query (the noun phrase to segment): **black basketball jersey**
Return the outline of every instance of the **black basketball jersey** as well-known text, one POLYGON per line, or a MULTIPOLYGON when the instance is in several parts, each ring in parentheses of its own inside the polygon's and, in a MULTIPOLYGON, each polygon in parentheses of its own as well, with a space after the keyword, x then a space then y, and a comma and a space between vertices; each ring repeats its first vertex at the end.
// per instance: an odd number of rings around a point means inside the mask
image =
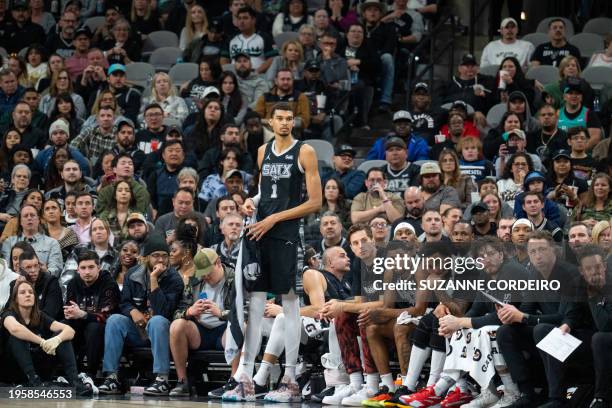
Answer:
MULTIPOLYGON (((303 142, 296 140, 292 146, 285 151, 278 155, 274 150, 275 142, 267 143, 261 168, 260 193, 260 200, 257 213, 257 221, 262 220, 268 216, 301 205, 303 198, 304 173, 299 164, 299 153, 303 142)), ((296 242, 299 238, 299 218, 278 223, 266 234, 267 237, 296 242)))
MULTIPOLYGON (((324 294, 325 303, 332 299, 341 300, 347 300, 352 296, 351 291, 351 287, 349 283, 345 280, 340 281, 336 276, 325 270, 319 271, 323 275, 327 282, 327 288, 324 294)), ((307 294, 304 294, 304 301, 305 305, 311 305, 309 297, 307 294)))

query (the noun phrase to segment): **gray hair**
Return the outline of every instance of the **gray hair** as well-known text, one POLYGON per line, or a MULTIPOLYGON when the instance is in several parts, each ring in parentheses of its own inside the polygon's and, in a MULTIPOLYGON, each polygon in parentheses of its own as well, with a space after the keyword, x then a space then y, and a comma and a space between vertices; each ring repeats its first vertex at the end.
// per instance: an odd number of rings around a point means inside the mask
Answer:
POLYGON ((303 31, 307 30, 311 30, 314 33, 316 33, 316 29, 315 29, 314 25, 308 24, 304 24, 299 28, 298 32, 300 35, 303 31))
POLYGON ((321 215, 321 219, 324 217, 334 217, 339 221, 337 222, 341 223, 341 219, 339 215, 335 212, 331 210, 327 210, 321 215))
POLYGON ((226 219, 234 217, 239 219, 242 221, 244 221, 244 217, 238 212, 233 212, 226 214, 220 221, 220 225, 224 225, 226 219))
POLYGON ((28 179, 31 179, 32 174, 30 169, 27 165, 23 164, 17 164, 13 169, 11 173, 11 180, 12 180, 18 170, 26 169, 28 175, 28 179))
POLYGON ((184 167, 179 173, 177 177, 179 181, 183 178, 186 177, 191 177, 195 179, 196 185, 198 184, 199 180, 199 176, 196 170, 191 167, 184 167))

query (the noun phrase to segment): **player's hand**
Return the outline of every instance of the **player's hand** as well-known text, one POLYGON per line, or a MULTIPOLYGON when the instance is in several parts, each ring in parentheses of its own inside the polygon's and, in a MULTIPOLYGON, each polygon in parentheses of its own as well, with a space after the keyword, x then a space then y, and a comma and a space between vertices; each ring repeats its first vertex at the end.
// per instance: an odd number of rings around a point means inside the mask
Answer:
POLYGON ((373 324, 370 314, 370 310, 367 309, 363 311, 358 315, 357 322, 360 327, 366 327, 372 324, 373 324))
POLYGON ((245 214, 249 217, 252 217, 256 208, 254 203, 252 199, 251 198, 247 198, 244 203, 241 207, 244 214, 245 214))
POLYGON ((451 315, 447 315, 438 320, 440 325, 439 332, 447 335, 458 330, 462 329, 461 325, 461 321, 458 317, 451 315))
POLYGON ((559 327, 560 331, 564 334, 569 334, 571 330, 570 326, 568 324, 564 324, 559 327))
POLYGON ((258 222, 254 224, 249 225, 246 227, 247 231, 247 237, 250 239, 254 239, 258 241, 271 229, 273 228, 276 223, 276 218, 273 214, 258 222))
POLYGON ((523 320, 523 313, 514 306, 510 304, 507 304, 502 307, 497 309, 497 313, 498 317, 502 323, 506 324, 519 323, 523 320))
POLYGON ((273 318, 282 313, 283 311, 282 307, 274 303, 267 303, 265 306, 264 313, 264 317, 269 318, 273 318))
POLYGON ((447 306, 443 304, 439 304, 434 310, 433 312, 434 316, 440 319, 445 316, 448 315, 450 315, 450 310, 447 306))

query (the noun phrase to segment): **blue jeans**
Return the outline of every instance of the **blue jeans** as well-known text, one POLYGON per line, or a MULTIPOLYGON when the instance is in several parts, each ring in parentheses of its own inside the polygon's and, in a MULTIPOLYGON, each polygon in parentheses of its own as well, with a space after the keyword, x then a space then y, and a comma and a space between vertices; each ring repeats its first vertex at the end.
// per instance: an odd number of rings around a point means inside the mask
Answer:
POLYGON ((382 92, 380 100, 381 103, 391 104, 392 100, 392 94, 394 82, 395 67, 395 63, 392 54, 386 53, 380 56, 382 67, 382 73, 380 86, 382 92))
POLYGON ((103 370, 106 373, 117 373, 123 349, 124 343, 134 347, 144 347, 151 346, 153 358, 153 372, 156 374, 168 375, 169 371, 169 328, 170 324, 169 320, 162 316, 154 316, 147 322, 146 331, 150 340, 144 340, 141 335, 137 327, 131 318, 120 314, 112 314, 106 323, 104 339, 105 347, 104 351, 103 370))

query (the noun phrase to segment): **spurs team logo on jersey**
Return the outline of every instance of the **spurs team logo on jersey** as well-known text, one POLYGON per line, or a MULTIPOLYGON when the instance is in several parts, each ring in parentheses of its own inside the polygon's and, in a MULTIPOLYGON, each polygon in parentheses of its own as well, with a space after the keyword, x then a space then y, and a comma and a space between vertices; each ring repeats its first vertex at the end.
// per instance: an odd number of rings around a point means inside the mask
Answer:
POLYGON ((282 163, 265 163, 262 168, 262 176, 266 177, 270 177, 273 181, 277 181, 281 179, 287 179, 291 177, 292 164, 282 163))

